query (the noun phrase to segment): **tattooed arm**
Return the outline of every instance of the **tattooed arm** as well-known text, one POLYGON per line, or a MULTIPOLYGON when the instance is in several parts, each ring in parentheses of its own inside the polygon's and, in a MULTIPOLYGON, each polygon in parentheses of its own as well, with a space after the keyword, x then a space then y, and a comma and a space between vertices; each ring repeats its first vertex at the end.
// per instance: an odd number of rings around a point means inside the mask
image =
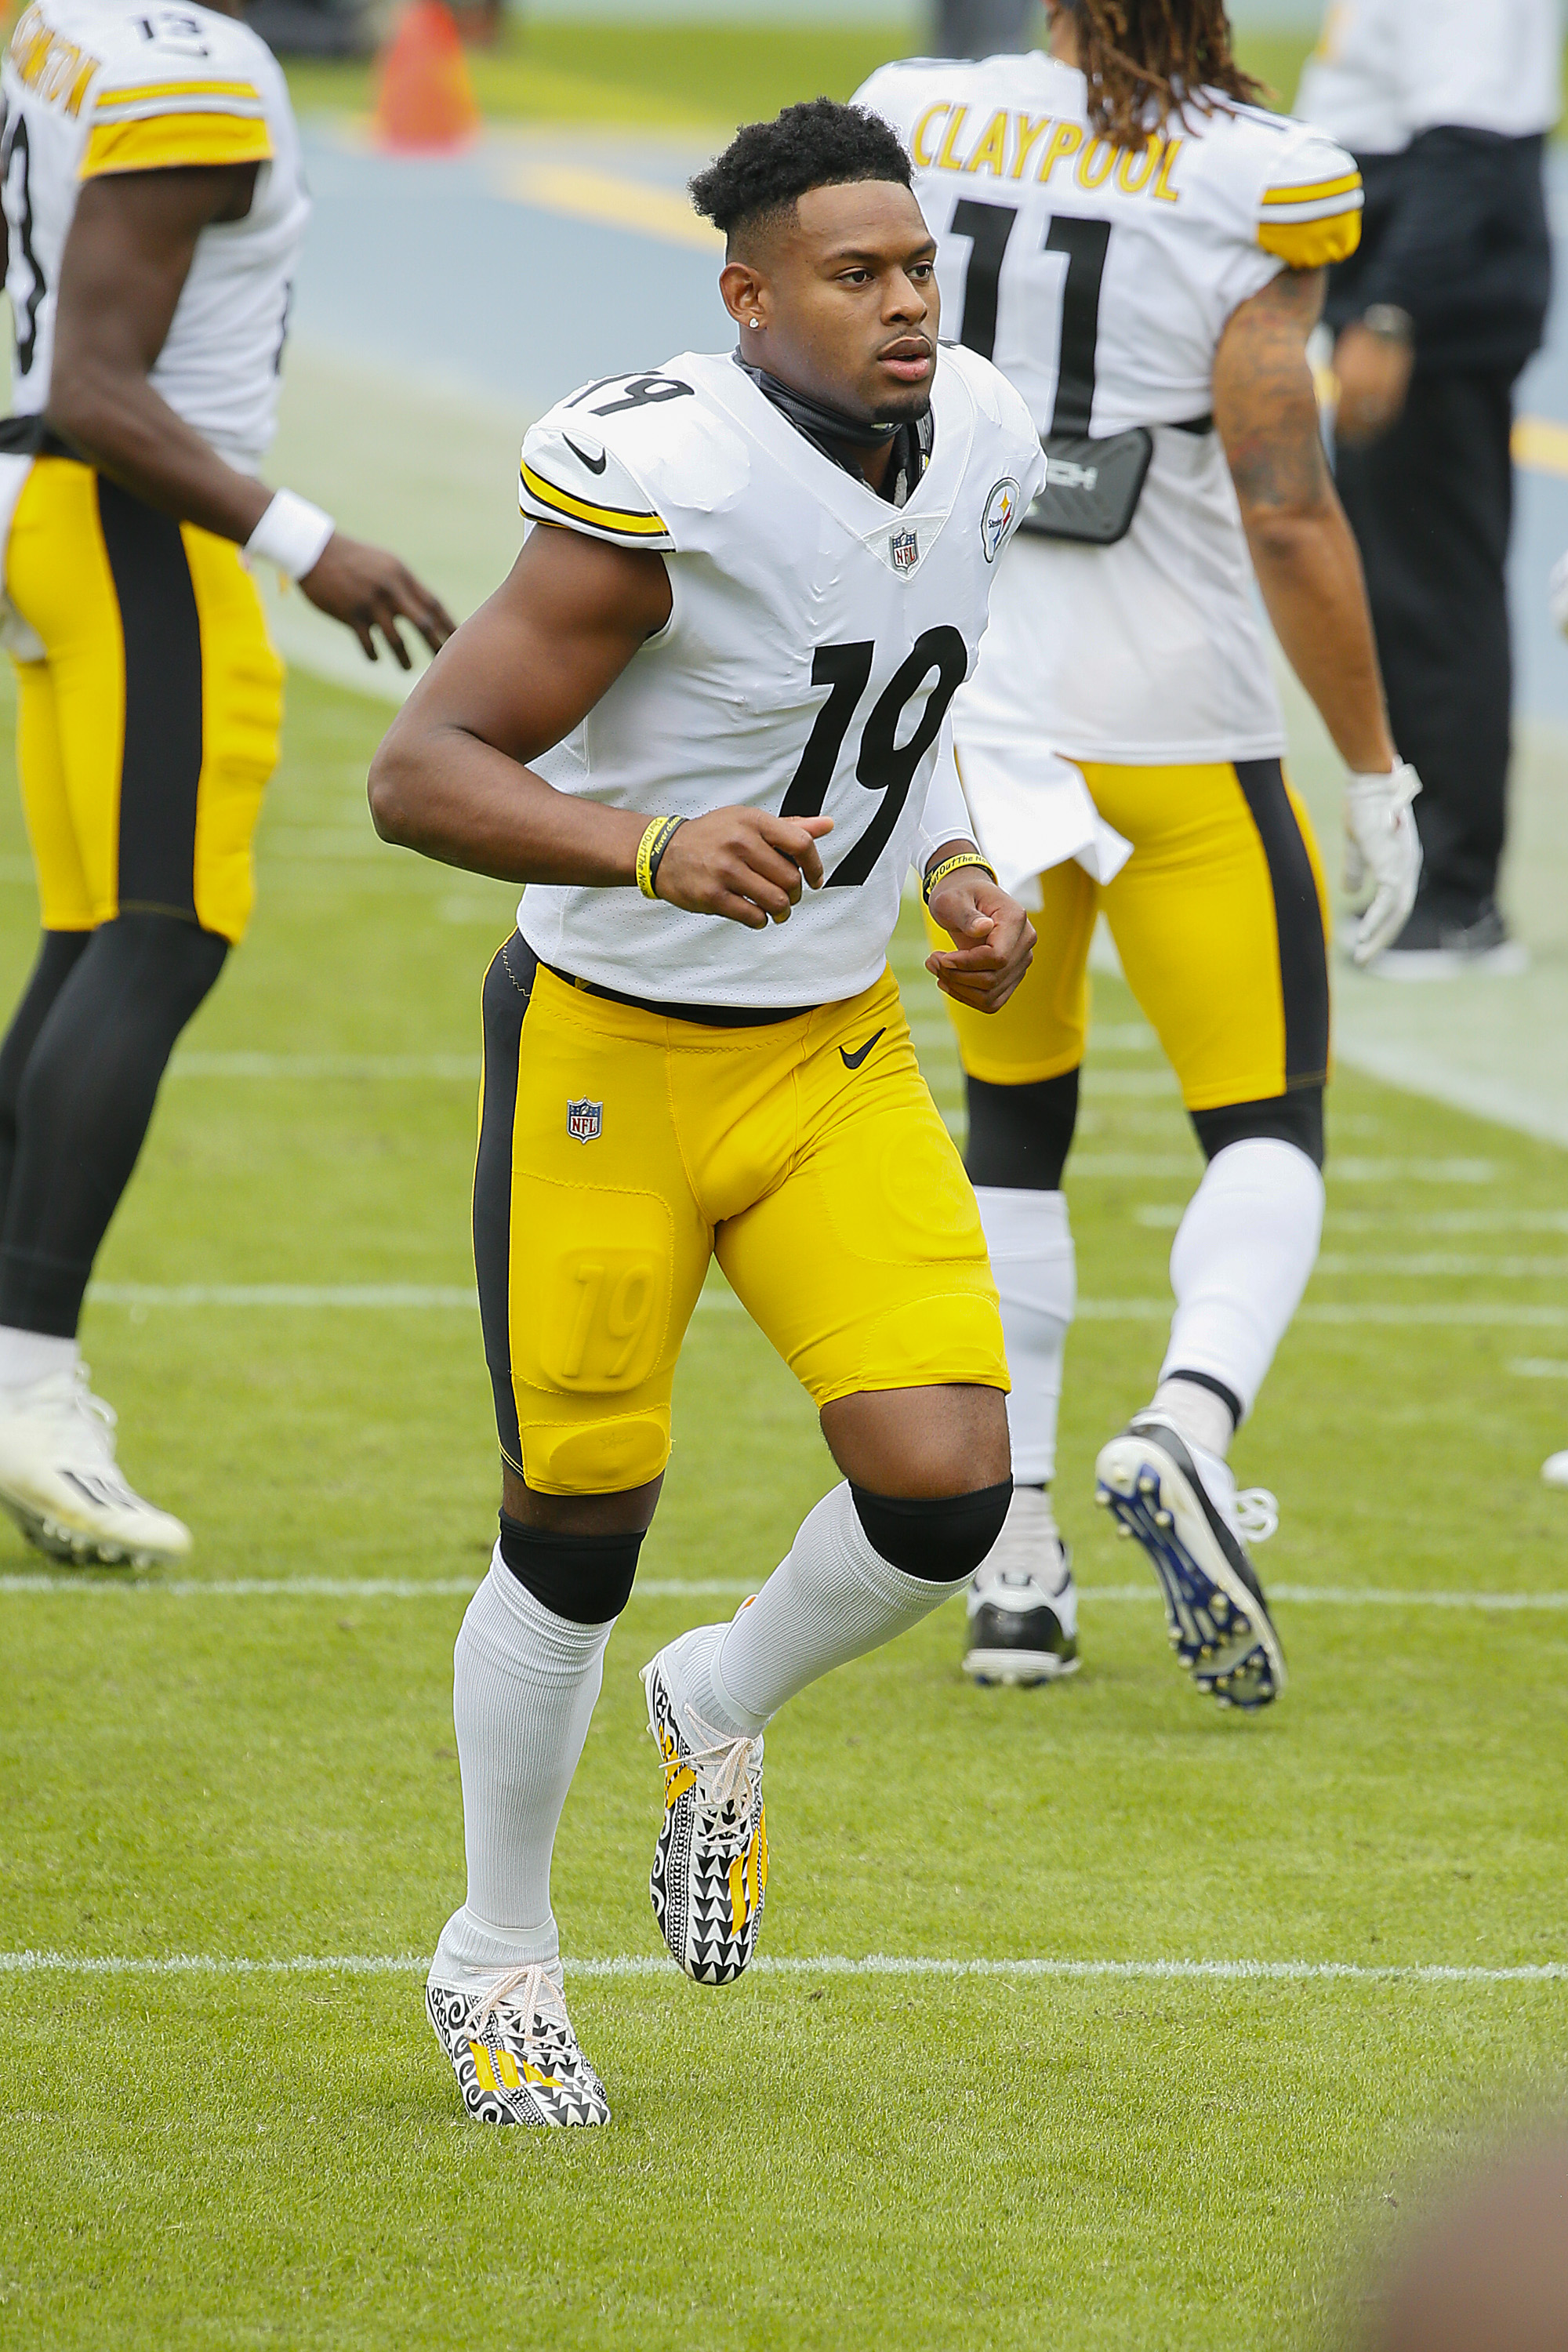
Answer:
POLYGON ((1325 273, 1286 270, 1232 315, 1221 340, 1214 370, 1214 413, 1231 471, 1261 593, 1280 644, 1352 772, 1386 772, 1395 761, 1359 555, 1327 467, 1305 346, 1322 308, 1325 273))

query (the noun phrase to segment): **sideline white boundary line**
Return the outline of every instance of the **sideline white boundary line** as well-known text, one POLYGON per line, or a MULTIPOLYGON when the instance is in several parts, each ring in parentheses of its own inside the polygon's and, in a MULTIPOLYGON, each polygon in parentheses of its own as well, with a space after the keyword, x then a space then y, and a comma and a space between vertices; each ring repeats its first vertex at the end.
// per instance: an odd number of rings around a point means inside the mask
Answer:
MULTIPOLYGON (((414 1600, 472 1595, 482 1577, 414 1580, 305 1577, 287 1579, 156 1579, 109 1570, 69 1573, 26 1572, 0 1575, 0 1596, 59 1593, 167 1598, 307 1598, 414 1600)), ((1366 1607, 1501 1612, 1568 1611, 1568 1591, 1510 1592, 1303 1586, 1279 1582, 1269 1586, 1270 1600, 1292 1606, 1366 1607)), ((751 1580, 640 1579, 634 1586, 632 1599, 742 1598, 757 1591, 761 1577, 751 1580)), ((1152 1582, 1079 1587, 1080 1600, 1091 1602, 1150 1604, 1160 1597, 1152 1582)))
MULTIPOLYGON (((1370 1966, 1337 1961, 1068 1959, 1037 1957, 987 1958, 873 1954, 868 1956, 757 1957, 747 1970, 752 1976, 796 1979, 816 1977, 1068 1980, 1348 1982, 1489 1986, 1568 1983, 1568 1961, 1495 1968, 1421 1963, 1370 1966)), ((304 1955, 280 1958, 251 1958, 179 1954, 155 1959, 125 1956, 81 1957, 50 1951, 0 1952, 0 1975, 258 1977, 337 1974, 360 1976, 425 1975, 430 1963, 425 1956, 304 1955)), ((563 1961, 567 1974, 578 1978, 675 1977, 679 1973, 666 1957, 624 1955, 563 1961)))

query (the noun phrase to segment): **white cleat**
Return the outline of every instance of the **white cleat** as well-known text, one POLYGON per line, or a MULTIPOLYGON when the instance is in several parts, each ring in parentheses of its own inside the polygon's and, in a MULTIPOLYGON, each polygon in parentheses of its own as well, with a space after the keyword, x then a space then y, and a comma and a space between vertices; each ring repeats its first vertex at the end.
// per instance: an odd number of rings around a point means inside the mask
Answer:
POLYGON ((562 1990, 543 1966, 528 1966, 503 1971, 484 1993, 428 1982, 426 2013, 455 2073, 468 2115, 482 2122, 537 2127, 599 2126, 611 2119, 604 2086, 577 2043, 562 1990))
POLYGON ((191 1533, 180 1520, 147 1503, 130 1487, 115 1464, 115 1412, 91 1392, 87 1368, 80 1363, 21 1388, 0 1391, 0 1503, 30 1543, 55 1559, 80 1563, 148 1567, 183 1560, 191 1550, 191 1533))
POLYGON ((1226 1462, 1188 1443, 1167 1415, 1151 1410, 1135 1416, 1127 1430, 1102 1448, 1097 1462, 1097 1501, 1111 1509, 1121 1531, 1141 1542, 1159 1581, 1166 1607, 1170 1644, 1197 1688, 1226 1706, 1252 1712, 1271 1703, 1286 1686, 1286 1661, 1247 1549, 1247 1539, 1262 1540, 1279 1526, 1275 1498, 1259 1488, 1240 1493, 1226 1462))
POLYGON ((1543 1481, 1550 1486, 1562 1488, 1568 1487, 1568 1451, 1561 1451, 1550 1455, 1542 1465, 1541 1474, 1543 1481))
POLYGON ((1077 1635, 1078 1597, 1071 1572, 1070 1554, 1057 1528, 1048 1493, 1037 1486, 1016 1487, 1000 1538, 972 1580, 967 1598, 967 1644, 963 1669, 979 1685, 1034 1685, 1074 1674, 1079 1665, 1077 1635))
POLYGON ((704 1724, 670 1689, 668 1650, 642 1668, 650 1732, 660 1752, 664 1771, 664 1807, 649 1882, 651 1906, 672 1957, 692 1979, 710 1986, 730 1984, 742 1973, 755 1950, 767 1885, 768 1851, 762 1786, 763 1738, 729 1738, 704 1724))

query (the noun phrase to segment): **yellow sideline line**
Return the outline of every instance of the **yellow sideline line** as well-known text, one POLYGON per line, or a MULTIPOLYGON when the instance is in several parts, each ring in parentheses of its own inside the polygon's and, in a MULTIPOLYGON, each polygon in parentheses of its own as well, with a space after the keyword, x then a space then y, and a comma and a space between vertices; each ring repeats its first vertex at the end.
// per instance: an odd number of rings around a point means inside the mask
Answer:
POLYGON ((1568 478, 1568 425, 1541 417, 1522 416, 1514 422, 1511 446, 1514 464, 1530 470, 1568 478))
POLYGON ((710 253, 721 251, 723 240, 717 230, 697 215, 684 194, 669 187, 573 165, 527 161, 508 167, 503 179, 504 193, 516 202, 710 253))

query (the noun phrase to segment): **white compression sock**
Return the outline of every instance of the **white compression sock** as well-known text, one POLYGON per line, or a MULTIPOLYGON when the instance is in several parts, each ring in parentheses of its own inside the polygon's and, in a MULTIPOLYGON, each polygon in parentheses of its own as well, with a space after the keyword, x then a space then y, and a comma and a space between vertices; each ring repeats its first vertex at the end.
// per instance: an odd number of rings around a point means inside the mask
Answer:
POLYGON ((42 1334, 16 1328, 0 1326, 0 1390, 22 1388, 61 1370, 69 1370, 78 1360, 78 1344, 75 1339, 42 1334))
POLYGON ((898 1570, 875 1551, 862 1527, 847 1484, 840 1484, 817 1504, 803 1522, 789 1553, 754 1598, 710 1643, 689 1635, 679 1662, 686 1697, 702 1719, 731 1737, 756 1736, 787 1699, 835 1667, 867 1654, 907 1630, 968 1584, 968 1578, 940 1583, 898 1570))
POLYGON ((1066 1339, 1076 1307, 1076 1264, 1065 1193, 983 1187, 975 1192, 998 1292, 1012 1389, 1007 1403, 1015 1482, 1020 1485, 1047 1485, 1054 1475, 1057 1431, 1066 1339))
POLYGON ((585 1626, 546 1609, 506 1568, 498 1545, 488 1575, 469 1603, 455 1648, 454 1713, 461 1771, 468 1869, 468 1900, 443 1929, 432 1972, 435 1981, 466 1990, 507 1967, 558 1962, 559 1938, 550 1902, 550 1863, 556 1829, 601 1685, 605 1650, 615 1621, 585 1626))
POLYGON ((1161 1377, 1163 1382, 1184 1372, 1202 1372, 1224 1384, 1248 1412, 1312 1271, 1320 1245, 1324 1200, 1323 1178, 1312 1160, 1294 1145, 1278 1139, 1255 1138, 1227 1145, 1212 1160, 1182 1220, 1173 1245, 1169 1270, 1177 1305, 1161 1377))

